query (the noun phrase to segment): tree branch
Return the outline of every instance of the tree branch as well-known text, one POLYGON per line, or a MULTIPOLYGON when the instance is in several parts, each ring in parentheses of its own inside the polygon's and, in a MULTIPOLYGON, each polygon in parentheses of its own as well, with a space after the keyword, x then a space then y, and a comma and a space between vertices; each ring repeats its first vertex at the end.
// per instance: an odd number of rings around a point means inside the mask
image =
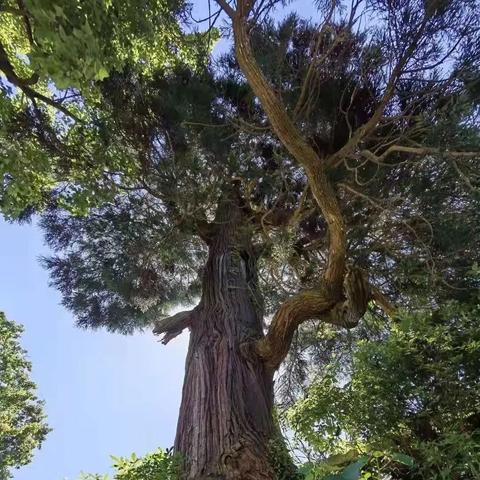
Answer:
POLYGON ((336 2, 331 2, 330 10, 329 11, 325 18, 322 26, 317 33, 317 39, 313 48, 312 59, 302 84, 300 94, 294 108, 293 115, 296 119, 307 102, 307 98, 311 86, 311 82, 315 75, 316 69, 331 53, 337 46, 340 43, 344 40, 343 33, 335 36, 333 43, 329 47, 319 58, 317 58, 323 38, 324 33, 326 33, 328 27, 331 27, 331 20, 335 11, 336 6, 336 2))
POLYGON ((32 101, 36 99, 41 101, 44 103, 53 107, 67 116, 82 124, 84 122, 69 110, 58 102, 34 90, 31 86, 37 83, 39 79, 39 75, 35 73, 30 77, 26 79, 20 78, 15 72, 13 66, 10 62, 6 50, 0 42, 0 69, 5 75, 9 82, 20 89, 32 101))
POLYGON ((455 159, 464 159, 480 157, 480 152, 462 151, 453 151, 430 147, 414 147, 399 145, 390 145, 382 154, 378 155, 375 154, 369 150, 364 150, 360 151, 360 155, 375 163, 381 163, 394 153, 405 153, 417 156, 436 155, 434 154, 441 155, 455 159))
POLYGON ((392 72, 386 84, 383 95, 377 107, 367 122, 356 130, 346 144, 331 156, 328 161, 329 166, 334 166, 353 151, 363 139, 373 131, 374 131, 384 112, 387 105, 394 95, 396 86, 398 81, 404 72, 404 68, 416 50, 419 42, 423 34, 428 21, 425 19, 422 23, 408 46, 406 46, 392 70, 392 72))
POLYGON ((390 301, 378 288, 374 286, 370 286, 371 292, 371 298, 384 312, 387 316, 392 317, 396 314, 397 310, 396 306, 390 302, 390 301))
POLYGON ((30 45, 33 46, 35 43, 33 36, 32 26, 31 26, 26 7, 23 0, 17 0, 17 4, 21 13, 25 28, 30 45))
POLYGON ((333 189, 326 175, 323 161, 305 139, 294 124, 281 100, 276 94, 261 70, 255 59, 247 32, 247 16, 236 15, 233 20, 233 28, 237 60, 253 91, 260 101, 266 113, 274 131, 284 146, 295 159, 305 168, 311 191, 329 227, 329 253, 324 278, 326 288, 338 293, 341 288, 345 269, 346 241, 345 227, 343 217, 333 189))
POLYGON ((5 75, 8 81, 20 88, 33 85, 38 82, 39 78, 38 74, 34 74, 30 77, 24 79, 17 76, 12 65, 9 60, 8 55, 2 43, 0 43, 0 69, 5 75))
POLYGON ((158 335, 165 334, 160 341, 165 345, 171 340, 183 332, 183 330, 191 325, 194 319, 196 310, 194 308, 193 310, 183 311, 171 316, 156 321, 153 330, 154 335, 158 335))
POLYGON ((257 343, 257 351, 264 361, 266 365, 271 371, 276 371, 288 353, 294 334, 298 327, 304 322, 311 319, 324 320, 328 311, 332 309, 336 302, 326 289, 303 290, 283 303, 275 314, 265 337, 257 343))
POLYGON ((235 17, 236 12, 229 4, 226 0, 216 0, 217 3, 228 16, 232 19, 235 17))
POLYGON ((257 352, 271 371, 275 371, 287 355, 295 332, 302 323, 308 320, 318 320, 324 323, 350 329, 356 326, 363 317, 368 307, 368 303, 372 300, 390 317, 396 313, 396 308, 378 288, 370 284, 363 270, 355 267, 349 267, 344 279, 343 292, 344 298, 337 302, 326 289, 306 290, 295 295, 283 303, 275 315, 266 336, 257 343, 257 352))
MULTIPOLYGON (((266 336, 257 345, 257 351, 264 360, 267 367, 273 370, 277 369, 287 354, 295 331, 301 323, 308 319, 322 319, 342 299, 342 295, 346 258, 346 230, 342 214, 334 191, 326 175, 324 162, 304 137, 294 123, 281 99, 277 95, 256 61, 248 34, 248 14, 251 3, 240 0, 239 6, 232 21, 236 54, 240 67, 254 93, 258 97, 274 131, 286 149, 305 170, 311 191, 328 225, 329 239, 328 257, 321 288, 314 290, 302 291, 285 302, 276 313, 266 336)), ((328 321, 333 322, 339 319, 333 315, 328 317, 328 321)))

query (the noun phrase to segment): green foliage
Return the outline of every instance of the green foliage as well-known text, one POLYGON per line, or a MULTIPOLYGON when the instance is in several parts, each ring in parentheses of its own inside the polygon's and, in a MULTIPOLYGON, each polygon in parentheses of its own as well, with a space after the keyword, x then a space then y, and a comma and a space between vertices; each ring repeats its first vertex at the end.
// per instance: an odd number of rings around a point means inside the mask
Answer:
MULTIPOLYGON (((275 433, 269 443, 269 459, 275 473, 276 480, 301 480, 303 477, 302 473, 294 463, 280 428, 276 428, 275 433)), ((274 421, 278 422, 277 414, 275 411, 274 416, 274 421)))
POLYGON ((317 462, 308 462, 302 468, 304 480, 383 480, 386 478, 407 478, 415 465, 414 459, 404 454, 394 452, 392 453, 387 453, 383 451, 376 451, 360 454, 359 451, 354 449, 344 454, 333 455, 325 461, 317 462), (351 463, 347 463, 353 458, 355 460, 351 463))
POLYGON ((172 304, 179 302, 187 304, 193 302, 199 291, 199 272, 205 256, 201 243, 179 229, 173 229, 167 217, 161 212, 154 214, 156 202, 144 196, 139 198, 119 199, 99 210, 95 210, 96 214, 85 217, 76 217, 55 212, 43 217, 41 225, 48 228, 47 242, 55 251, 62 252, 69 249, 65 254, 44 259, 44 265, 51 271, 54 283, 63 293, 63 304, 75 312, 79 326, 94 328, 105 327, 111 331, 130 333, 135 329, 141 329, 167 313, 172 304))
POLYGON ((109 201, 117 191, 119 181, 138 174, 138 163, 131 159, 135 152, 120 146, 106 145, 101 133, 107 114, 102 105, 102 81, 126 69, 149 78, 160 70, 172 71, 179 66, 188 66, 193 70, 201 69, 217 36, 215 29, 207 36, 182 30, 189 6, 180 0, 151 0, 143 1, 97 0, 81 1, 59 0, 31 0, 20 3, 10 0, 0 5, 0 47, 2 76, 0 80, 0 209, 7 218, 21 218, 35 210, 43 210, 53 202, 76 215, 84 215, 90 207, 109 201))
POLYGON ((478 327, 480 308, 477 304, 463 304, 452 302, 433 312, 423 311, 401 314, 384 340, 363 340, 357 344, 350 364, 332 363, 323 377, 313 383, 305 395, 288 413, 290 424, 300 437, 308 442, 314 451, 338 455, 354 449, 381 460, 377 470, 389 470, 392 461, 412 468, 411 456, 415 461, 416 468, 398 477, 395 469, 391 471, 395 478, 445 479, 449 478, 470 479, 478 478, 480 451, 480 384, 478 374, 480 367, 480 333, 478 327))
POLYGON ((186 6, 182 1, 168 0, 128 1, 108 0, 73 1, 63 0, 27 0, 24 6, 30 32, 25 30, 21 16, 11 13, 17 6, 16 2, 7 2, 0 11, 4 21, 0 37, 14 58, 20 51, 23 57, 12 60, 17 68, 28 69, 53 82, 58 89, 89 87, 92 80, 102 80, 115 70, 120 71, 126 63, 135 65, 142 71, 153 71, 158 68, 174 64, 191 58, 189 38, 181 34, 179 19, 186 6), (7 33, 16 32, 15 38, 8 38, 7 33), (24 66, 19 65, 23 60, 24 66))
MULTIPOLYGON (((133 453, 130 458, 122 457, 112 457, 114 461, 113 468, 115 469, 114 480, 177 480, 180 478, 181 464, 180 459, 168 450, 159 449, 142 457, 138 457, 133 453)), ((108 480, 108 475, 88 474, 82 474, 79 480, 108 480)))
POLYGON ((187 45, 182 44, 182 34, 177 20, 184 7, 183 2, 174 0, 122 1, 112 0, 95 0, 84 2, 53 0, 28 0, 26 6, 33 20, 36 44, 42 47, 33 49, 30 59, 33 68, 54 81, 57 88, 79 87, 91 80, 103 80, 112 70, 121 70, 126 63, 135 64, 141 70, 150 72, 163 66, 187 59, 188 55, 187 45))
POLYGON ((180 463, 178 458, 172 455, 167 451, 160 449, 152 453, 148 454, 141 458, 132 455, 130 459, 119 457, 121 458, 114 457, 114 467, 117 471, 115 475, 115 480, 174 480, 179 477, 180 467, 180 463))
POLYGON ((50 429, 46 425, 43 404, 36 396, 36 386, 30 378, 31 365, 26 356, 26 352, 21 347, 19 342, 22 331, 22 327, 7 319, 4 314, 0 311, 0 480, 6 480, 11 477, 11 468, 17 468, 30 462, 35 449, 40 447, 50 429))

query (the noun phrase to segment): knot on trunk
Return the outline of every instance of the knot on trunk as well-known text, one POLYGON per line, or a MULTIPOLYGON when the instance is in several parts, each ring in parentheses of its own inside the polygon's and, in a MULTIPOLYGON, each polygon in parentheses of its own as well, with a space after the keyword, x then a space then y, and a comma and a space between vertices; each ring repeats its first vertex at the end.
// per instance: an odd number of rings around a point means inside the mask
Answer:
POLYGON ((251 339, 243 341, 239 344, 239 349, 240 353, 245 360, 250 361, 255 359, 259 356, 258 349, 258 339, 251 339))
POLYGON ((267 455, 266 451, 260 450, 258 445, 254 445, 248 441, 240 441, 231 446, 230 450, 224 453, 221 458, 220 463, 225 472, 225 476, 219 477, 223 480, 274 480, 274 472, 267 455))
POLYGON ((336 303, 332 309, 326 315, 327 322, 347 328, 352 328, 358 325, 359 322, 366 312, 368 304, 372 296, 371 289, 364 271, 357 267, 347 267, 347 271, 344 278, 343 287, 343 293, 344 299, 340 302, 336 303))

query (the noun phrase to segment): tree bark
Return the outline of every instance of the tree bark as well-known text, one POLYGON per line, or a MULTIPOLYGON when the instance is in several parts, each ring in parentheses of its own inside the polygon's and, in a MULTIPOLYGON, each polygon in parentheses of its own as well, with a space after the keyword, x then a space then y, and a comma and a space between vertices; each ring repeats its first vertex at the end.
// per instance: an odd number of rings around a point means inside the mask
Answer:
POLYGON ((191 325, 190 343, 186 363, 186 372, 174 449, 184 457, 185 479, 250 480, 273 480, 274 476, 268 457, 268 445, 272 430, 273 378, 255 351, 254 345, 263 335, 262 323, 263 319, 261 304, 257 292, 256 259, 251 247, 248 229, 242 225, 244 219, 238 198, 230 193, 222 200, 216 219, 216 231, 209 243, 209 255, 204 273, 202 299, 195 311, 195 317, 191 325))

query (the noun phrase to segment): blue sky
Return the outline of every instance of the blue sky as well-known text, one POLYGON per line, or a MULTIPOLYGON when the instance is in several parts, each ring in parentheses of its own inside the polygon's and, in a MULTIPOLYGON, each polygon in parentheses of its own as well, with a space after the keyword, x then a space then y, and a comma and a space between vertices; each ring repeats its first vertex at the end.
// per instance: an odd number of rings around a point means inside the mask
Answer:
POLYGON ((38 257, 48 252, 43 245, 41 232, 32 225, 13 225, 0 221, 0 308, 11 319, 25 326, 22 344, 27 349, 33 365, 33 377, 39 388, 39 396, 45 400, 49 423, 53 429, 41 450, 37 452, 32 463, 14 472, 14 480, 50 480, 75 479, 81 471, 107 473, 111 462, 109 455, 143 454, 158 447, 170 447, 173 443, 181 391, 188 338, 187 333, 163 347, 150 332, 126 337, 101 331, 84 331, 74 326, 74 317, 61 306, 59 293, 48 285, 48 274, 39 266, 38 257))
MULTIPOLYGON (((75 327, 73 316, 61 306, 59 293, 48 285, 48 274, 39 264, 38 257, 49 253, 43 243, 41 232, 33 225, 8 224, 0 219, 0 310, 5 312, 8 318, 24 325, 25 331, 22 343, 33 365, 33 379, 38 384, 40 398, 45 400, 49 423, 53 430, 31 464, 14 471, 14 480, 75 480, 81 472, 109 473, 111 461, 110 455, 129 455, 133 452, 141 455, 158 447, 170 447, 173 443, 180 399, 188 337, 185 333, 165 346, 157 342, 150 332, 126 337, 101 331, 86 331, 75 327)), ((312 1, 299 0, 293 2, 276 17, 296 9, 306 18, 316 16, 312 1)), ((196 0, 195 14, 197 18, 205 17, 206 1, 196 0)), ((217 48, 217 52, 225 51, 227 44, 224 40, 217 48)))

